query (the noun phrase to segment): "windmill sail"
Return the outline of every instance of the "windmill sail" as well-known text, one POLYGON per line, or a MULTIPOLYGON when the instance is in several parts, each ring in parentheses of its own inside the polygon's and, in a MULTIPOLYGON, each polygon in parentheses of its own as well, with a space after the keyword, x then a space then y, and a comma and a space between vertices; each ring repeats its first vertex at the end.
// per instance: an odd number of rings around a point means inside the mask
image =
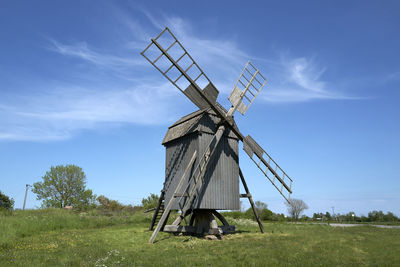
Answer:
POLYGON ((266 82, 266 78, 259 72, 259 70, 253 66, 249 60, 244 68, 235 85, 229 97, 229 99, 235 111, 237 109, 243 116, 247 110, 253 102, 256 97, 264 86, 266 82))
MULTIPOLYGON (((178 40, 167 27, 144 49, 144 50, 141 54, 158 70, 176 87, 183 93, 197 106, 202 109, 211 107, 216 110, 215 104, 219 92, 210 80, 178 40)), ((218 113, 223 113, 220 109, 218 113)))
POLYGON ((257 166, 270 181, 285 199, 290 203, 290 196, 292 192, 291 188, 292 186, 292 180, 280 166, 272 159, 268 153, 264 151, 252 137, 249 135, 244 138, 243 144, 244 144, 243 148, 249 156, 257 166))

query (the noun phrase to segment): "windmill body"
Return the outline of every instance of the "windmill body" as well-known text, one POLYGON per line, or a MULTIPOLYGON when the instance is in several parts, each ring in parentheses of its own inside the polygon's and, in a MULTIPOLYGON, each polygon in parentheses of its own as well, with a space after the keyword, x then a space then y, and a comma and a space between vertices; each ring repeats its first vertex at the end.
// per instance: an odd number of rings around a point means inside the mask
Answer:
POLYGON ((240 197, 248 198, 262 233, 263 227, 256 210, 249 190, 242 172, 239 166, 238 153, 238 143, 243 141, 243 149, 264 175, 288 202, 292 191, 292 180, 261 146, 249 135, 245 136, 241 133, 236 124, 233 116, 236 110, 244 115, 267 81, 257 68, 248 62, 239 77, 229 97, 232 105, 228 111, 217 102, 219 92, 207 76, 169 29, 165 28, 145 49, 141 54, 178 89, 197 106, 199 110, 182 118, 169 128, 163 142, 166 149, 166 167, 165 180, 158 205, 156 209, 150 227, 150 231, 156 226, 149 242, 153 243, 159 231, 179 233, 214 234, 228 233, 235 230, 217 210, 238 210, 240 197), (170 214, 173 209, 179 210, 179 215, 172 224, 166 225, 170 214), (245 190, 245 194, 239 194, 239 178, 245 190), (217 225, 217 218, 223 225, 217 225))
MULTIPOLYGON (((182 118, 171 126, 170 126, 162 143, 166 149, 166 164, 164 190, 165 190, 165 202, 168 203, 173 196, 179 182, 187 166, 194 151, 199 151, 198 155, 202 155, 216 132, 221 119, 210 109, 197 111, 182 118)), ((238 138, 231 130, 227 129, 223 135, 219 144, 216 149, 205 174, 203 178, 204 184, 198 196, 191 206, 192 209, 236 210, 239 210, 239 191, 238 138)), ((185 180, 183 186, 188 192, 194 185, 192 180, 185 180)), ((197 166, 199 161, 197 157, 188 176, 191 177, 194 170, 197 166)), ((175 210, 179 210, 179 203, 175 202, 171 209, 175 210)))

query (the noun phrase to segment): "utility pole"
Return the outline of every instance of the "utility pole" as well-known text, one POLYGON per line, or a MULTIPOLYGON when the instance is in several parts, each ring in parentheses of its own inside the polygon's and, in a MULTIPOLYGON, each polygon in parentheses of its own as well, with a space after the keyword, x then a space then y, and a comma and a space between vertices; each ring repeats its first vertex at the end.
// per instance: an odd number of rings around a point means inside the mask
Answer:
POLYGON ((336 219, 334 211, 334 206, 330 207, 332 208, 332 216, 336 219))
POLYGON ((23 206, 23 210, 25 210, 26 198, 27 198, 28 188, 30 185, 28 184, 26 184, 26 188, 24 200, 23 206))

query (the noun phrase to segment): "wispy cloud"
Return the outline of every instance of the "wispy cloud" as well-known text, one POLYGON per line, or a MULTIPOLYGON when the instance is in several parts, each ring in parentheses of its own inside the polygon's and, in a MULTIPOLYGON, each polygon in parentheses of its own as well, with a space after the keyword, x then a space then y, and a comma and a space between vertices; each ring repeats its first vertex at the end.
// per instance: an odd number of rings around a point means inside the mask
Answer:
POLYGON ((43 92, 35 96, 25 96, 14 99, 13 105, 1 104, 0 109, 1 124, 0 129, 0 140, 57 140, 70 138, 83 130, 92 129, 113 124, 134 124, 153 125, 169 123, 176 119, 176 113, 179 108, 170 104, 176 96, 175 92, 171 91, 167 83, 161 84, 145 85, 135 88, 112 90, 104 90, 81 88, 59 88, 50 92, 43 92))
POLYGON ((319 99, 356 99, 357 97, 347 95, 336 89, 338 88, 333 89, 329 82, 323 80, 323 75, 326 71, 326 67, 319 67, 312 58, 308 59, 304 57, 298 58, 290 58, 284 57, 279 60, 276 69, 271 71, 270 86, 260 95, 264 100, 270 102, 301 102, 319 99))
POLYGON ((96 65, 100 67, 111 68, 123 68, 143 65, 144 61, 139 58, 135 56, 129 55, 119 56, 98 52, 94 48, 90 48, 86 42, 81 42, 73 44, 63 44, 55 40, 49 39, 51 46, 48 48, 53 51, 65 56, 75 57, 80 59, 91 63, 96 65))
POLYGON ((193 57, 213 80, 222 94, 229 94, 245 63, 250 59, 255 61, 257 66, 269 81, 259 97, 267 102, 300 102, 319 99, 355 99, 356 97, 350 96, 332 87, 328 82, 323 80, 323 75, 326 71, 326 67, 320 67, 315 63, 314 58, 301 57, 297 58, 279 54, 272 54, 270 58, 261 58, 256 55, 247 52, 241 48, 234 38, 229 39, 225 38, 201 38, 195 34, 191 24, 187 21, 179 17, 161 15, 156 18, 150 14, 146 9, 141 10, 149 18, 154 27, 160 29, 161 25, 168 26, 188 50, 193 57))
MULTIPOLYGON (((150 39, 156 37, 161 30, 168 27, 179 40, 183 44, 190 54, 218 88, 221 93, 229 94, 234 84, 246 62, 251 56, 242 49, 238 45, 234 38, 201 38, 195 31, 192 24, 189 21, 177 16, 168 16, 162 13, 155 15, 151 13, 146 9, 136 7, 149 21, 152 27, 147 30, 153 34, 147 37, 144 43, 142 38, 138 38, 134 40, 129 40, 128 47, 142 50, 150 43, 150 39)), ((128 16, 124 10, 114 10, 120 21, 130 30, 136 32, 135 28, 145 29, 144 25, 138 25, 137 21, 132 16, 128 16)), ((141 33, 140 37, 145 37, 141 33)), ((149 67, 150 65, 146 62, 149 67)))
MULTIPOLYGON (((177 119, 177 114, 181 106, 176 104, 184 101, 174 101, 180 93, 138 54, 138 49, 142 50, 151 39, 146 32, 158 32, 163 25, 168 26, 183 44, 226 98, 240 73, 241 69, 249 58, 255 59, 258 67, 269 81, 259 98, 267 102, 298 102, 316 99, 347 99, 347 95, 332 89, 330 84, 322 78, 327 69, 317 66, 313 59, 306 58, 276 57, 262 60, 241 48, 234 38, 219 38, 199 37, 189 22, 177 16, 154 15, 145 10, 141 12, 153 24, 152 29, 147 29, 137 20, 116 9, 116 14, 119 30, 123 29, 131 38, 123 39, 118 50, 110 49, 106 51, 84 41, 71 43, 50 39, 48 48, 52 51, 68 58, 75 58, 83 63, 106 71, 100 75, 113 77, 107 82, 111 89, 101 84, 81 84, 76 80, 68 80, 62 87, 51 88, 44 82, 42 86, 37 87, 37 95, 13 96, 0 100, 0 140, 57 140, 69 138, 84 130, 111 125, 130 124, 165 124, 177 119), (122 77, 126 81, 122 82, 114 77, 122 77)), ((99 72, 89 72, 83 75, 99 75, 99 72)))
POLYGON ((393 72, 389 74, 385 77, 383 79, 384 82, 391 82, 400 80, 400 71, 396 71, 398 72, 393 72))
MULTIPOLYGON (((317 66, 312 59, 304 57, 296 58, 285 57, 280 59, 275 55, 268 59, 261 59, 242 50, 234 39, 210 38, 201 38, 194 34, 190 23, 179 17, 160 15, 157 19, 145 9, 140 10, 148 18, 154 27, 160 30, 161 25, 168 26, 185 46, 193 57, 210 77, 223 94, 229 94, 242 68, 248 59, 252 58, 261 63, 258 67, 270 81, 259 97, 268 102, 299 102, 317 99, 347 99, 354 98, 330 87, 322 77, 327 68, 317 66), (268 62, 264 66, 263 62, 268 62), (268 66, 273 64, 273 68, 268 66)), ((148 63, 135 56, 118 56, 99 53, 92 49, 84 42, 71 45, 66 45, 52 40, 55 51, 64 55, 77 57, 101 67, 115 68, 136 66, 151 67, 148 63)), ((150 36, 144 31, 144 27, 139 24, 137 20, 133 19, 122 11, 115 10, 118 20, 122 23, 135 39, 129 40, 125 47, 133 49, 143 49, 150 40, 150 36)))
POLYGON ((232 89, 234 84, 246 62, 252 56, 241 49, 234 39, 224 38, 201 38, 196 35, 193 30, 191 24, 179 17, 164 17, 164 22, 161 24, 167 25, 188 50, 192 56, 203 69, 208 77, 213 79, 213 83, 217 85, 221 93, 229 94, 232 89))

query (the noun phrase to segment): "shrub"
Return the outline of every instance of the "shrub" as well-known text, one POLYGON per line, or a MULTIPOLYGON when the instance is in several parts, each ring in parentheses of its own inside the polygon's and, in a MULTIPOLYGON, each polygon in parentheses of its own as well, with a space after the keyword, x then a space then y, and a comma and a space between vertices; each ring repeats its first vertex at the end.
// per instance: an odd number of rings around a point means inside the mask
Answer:
POLYGON ((103 195, 100 195, 97 199, 100 205, 98 207, 104 210, 113 211, 120 211, 124 209, 124 205, 120 203, 116 200, 112 200, 108 198, 103 195))
POLYGON ((159 196, 156 194, 151 193, 151 195, 149 197, 145 198, 142 199, 142 206, 146 209, 154 208, 157 207, 159 200, 159 196))
MULTIPOLYGON (((263 220, 273 220, 274 218, 274 213, 270 210, 266 208, 262 208, 264 209, 257 209, 257 213, 258 213, 260 219, 263 220)), ((246 210, 244 214, 245 214, 245 218, 249 218, 255 220, 255 216, 253 211, 252 208, 250 208, 246 210)))
POLYGON ((12 210, 14 205, 14 201, 13 199, 8 197, 8 196, 4 194, 0 191, 0 209, 11 210, 12 210))

